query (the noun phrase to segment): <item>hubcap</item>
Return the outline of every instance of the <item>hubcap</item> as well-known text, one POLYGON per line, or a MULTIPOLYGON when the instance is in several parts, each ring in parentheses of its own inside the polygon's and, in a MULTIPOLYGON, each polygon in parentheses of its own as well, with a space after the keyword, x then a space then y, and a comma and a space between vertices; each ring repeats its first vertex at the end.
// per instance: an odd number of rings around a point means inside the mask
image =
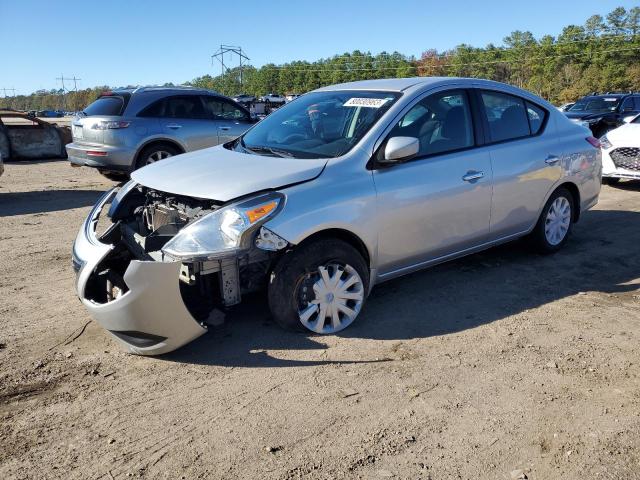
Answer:
POLYGON ((304 275, 298 283, 297 291, 298 311, 300 322, 308 329, 317 333, 326 334, 334 333, 342 330, 351 324, 360 312, 364 298, 364 286, 361 278, 355 269, 349 265, 344 266, 332 263, 327 265, 318 267, 317 271, 304 275))
POLYGON ((172 156, 170 152, 164 151, 156 151, 147 157, 147 162, 145 163, 149 164, 154 163, 163 159, 165 159, 172 156))
POLYGON ((553 202, 550 207, 545 220, 545 232, 546 240, 552 245, 557 245, 563 241, 568 231, 571 220, 571 207, 567 198, 563 197, 558 197, 553 202))

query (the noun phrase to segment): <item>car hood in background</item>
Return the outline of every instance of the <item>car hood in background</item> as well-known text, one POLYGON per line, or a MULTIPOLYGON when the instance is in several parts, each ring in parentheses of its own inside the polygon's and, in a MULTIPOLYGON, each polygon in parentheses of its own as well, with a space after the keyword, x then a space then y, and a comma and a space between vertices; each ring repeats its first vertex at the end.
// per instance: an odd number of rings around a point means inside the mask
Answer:
POLYGON ((215 200, 225 202, 244 195, 263 190, 273 189, 314 179, 319 176, 328 160, 324 159, 298 159, 246 154, 228 150, 223 145, 180 155, 157 162, 132 173, 131 177, 139 184, 156 190, 179 195, 215 200))
POLYGON ((621 147, 640 147, 640 124, 625 124, 625 125, 610 131, 606 135, 607 137, 614 147, 618 146, 621 147))
POLYGON ((602 112, 598 113, 590 112, 577 112, 567 111, 563 112, 569 119, 582 120, 586 120, 592 118, 599 118, 614 112, 602 112))

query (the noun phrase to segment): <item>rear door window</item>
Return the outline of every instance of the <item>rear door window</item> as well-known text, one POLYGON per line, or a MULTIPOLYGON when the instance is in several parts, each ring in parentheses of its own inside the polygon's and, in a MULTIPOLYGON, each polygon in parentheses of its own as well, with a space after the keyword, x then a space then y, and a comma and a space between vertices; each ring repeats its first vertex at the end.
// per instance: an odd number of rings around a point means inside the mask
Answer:
POLYGON ((164 109, 162 117, 169 118, 192 119, 203 119, 207 118, 200 96, 194 95, 189 96, 178 96, 170 97, 165 100, 164 109))
POLYGON ((523 99, 510 95, 496 92, 482 91, 481 96, 485 112, 488 122, 491 141, 496 142, 525 137, 530 135, 530 131, 528 113, 523 99))
POLYGON ((214 119, 237 120, 245 120, 248 118, 246 112, 232 103, 221 98, 210 96, 205 96, 203 99, 206 111, 209 117, 214 119))
POLYGON ((126 99, 124 96, 116 95, 109 95, 100 97, 84 109, 84 113, 88 116, 121 116, 126 104, 126 99))

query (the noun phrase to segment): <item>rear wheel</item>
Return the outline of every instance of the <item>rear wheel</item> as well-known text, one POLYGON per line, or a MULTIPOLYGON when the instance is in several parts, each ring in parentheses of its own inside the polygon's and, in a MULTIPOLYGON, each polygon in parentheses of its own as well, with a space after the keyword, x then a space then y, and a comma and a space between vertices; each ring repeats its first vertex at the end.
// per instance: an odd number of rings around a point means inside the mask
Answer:
POLYGON ((282 258, 272 275, 269 283, 268 296, 270 309, 277 323, 287 330, 307 330, 321 334, 332 334, 340 331, 352 324, 360 312, 368 291, 369 271, 365 261, 360 253, 348 243, 335 239, 325 239, 316 241, 303 246, 282 258))
POLYGON ((572 194, 565 188, 562 187, 556 190, 551 196, 545 205, 538 221, 531 236, 533 243, 537 250, 543 253, 554 253, 564 246, 570 234, 573 225, 574 211, 574 202, 572 194))
POLYGON ((139 155, 136 164, 136 169, 138 169, 155 162, 163 160, 172 156, 178 155, 180 153, 174 146, 164 143, 157 144, 153 144, 144 148, 139 155))

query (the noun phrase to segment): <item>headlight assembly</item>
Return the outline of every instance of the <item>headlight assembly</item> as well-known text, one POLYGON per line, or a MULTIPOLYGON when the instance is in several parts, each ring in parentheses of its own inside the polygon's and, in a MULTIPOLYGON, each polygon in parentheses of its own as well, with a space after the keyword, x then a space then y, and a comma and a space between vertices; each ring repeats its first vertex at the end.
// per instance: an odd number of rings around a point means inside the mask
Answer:
POLYGON ((608 135, 603 135, 599 140, 603 149, 608 149, 612 147, 612 145, 607 136, 608 135))
POLYGON ((205 260, 226 257, 248 249, 251 245, 250 233, 278 213, 284 204, 284 195, 275 192, 258 196, 235 204, 229 205, 213 212, 186 226, 162 248, 164 254, 175 259, 183 260, 205 260))

